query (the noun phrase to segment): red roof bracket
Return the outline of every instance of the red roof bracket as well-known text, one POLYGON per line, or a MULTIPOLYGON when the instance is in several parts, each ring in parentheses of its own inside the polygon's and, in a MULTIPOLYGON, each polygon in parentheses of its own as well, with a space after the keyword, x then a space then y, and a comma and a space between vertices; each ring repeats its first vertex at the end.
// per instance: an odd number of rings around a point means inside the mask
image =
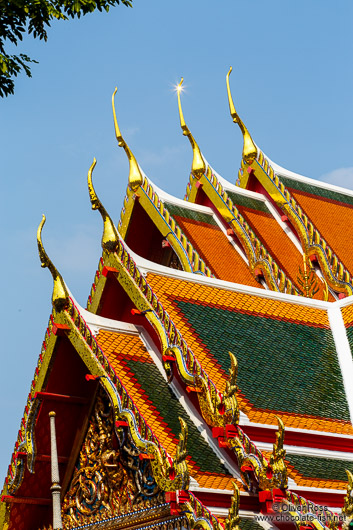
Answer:
POLYGON ((163 362, 166 361, 175 362, 176 360, 174 356, 170 355, 163 355, 162 358, 163 362))
POLYGON ((26 504, 38 505, 42 505, 46 506, 51 505, 52 501, 51 499, 40 498, 24 497, 19 497, 8 495, 3 495, 1 498, 1 502, 9 503, 26 504))
POLYGON ((188 393, 193 392, 200 393, 202 392, 201 388, 189 386, 188 387, 187 385, 186 390, 188 393))
POLYGON ((90 402, 85 398, 80 397, 78 396, 74 396, 58 394, 46 392, 36 392, 34 396, 34 398, 45 399, 53 401, 66 402, 73 404, 87 405, 90 402))
POLYGON ((237 428, 236 426, 229 424, 225 426, 226 436, 228 438, 234 438, 236 437, 238 433, 237 428))
POLYGON ((223 437, 224 437, 224 428, 222 427, 213 427, 212 430, 212 435, 214 438, 223 437))
POLYGON ((53 324, 52 331, 54 335, 59 336, 64 336, 70 331, 70 327, 64 324, 56 323, 54 322, 53 324))
POLYGON ((115 426, 118 427, 128 427, 128 422, 123 420, 119 420, 115 422, 115 426))
POLYGON ((112 276, 119 273, 118 269, 117 269, 113 267, 104 266, 102 270, 102 275, 105 277, 112 276))
POLYGON ((225 441, 225 439, 221 437, 219 437, 218 440, 219 447, 224 448, 229 448, 229 445, 227 441, 225 441))

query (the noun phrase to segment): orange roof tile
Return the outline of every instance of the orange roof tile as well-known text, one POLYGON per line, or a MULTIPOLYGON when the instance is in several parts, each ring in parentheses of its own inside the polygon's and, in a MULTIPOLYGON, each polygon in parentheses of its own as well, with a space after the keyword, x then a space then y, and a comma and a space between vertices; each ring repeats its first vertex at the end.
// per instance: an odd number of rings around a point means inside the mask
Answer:
POLYGON ((348 204, 344 204, 337 201, 331 200, 294 189, 288 189, 294 198, 307 214, 315 226, 321 233, 328 244, 334 251, 352 275, 353 272, 353 255, 351 248, 353 237, 353 207, 348 204))
MULTIPOLYGON (((278 264, 297 287, 301 290, 301 286, 298 283, 299 268, 303 269, 303 260, 302 255, 291 240, 285 233, 273 216, 269 213, 243 206, 236 205, 238 209, 249 224, 257 236, 264 244, 270 253, 276 260, 278 264)), ((317 278, 317 286, 319 290, 314 296, 315 299, 323 299, 323 292, 324 284, 317 278)))
POLYGON ((215 275, 219 279, 257 287, 263 287, 258 283, 250 272, 246 263, 234 248, 219 227, 207 223, 194 221, 195 220, 175 216, 175 219, 196 250, 215 275))
MULTIPOLYGON (((268 317, 262 320, 263 326, 263 337, 259 336, 259 341, 271 341, 271 323, 267 324, 269 317, 274 320, 297 324, 305 329, 308 325, 313 328, 329 329, 327 312, 323 310, 260 297, 199 284, 149 273, 148 281, 172 319, 203 367, 220 390, 224 389, 228 374, 201 339, 197 329, 193 328, 178 306, 178 301, 185 301, 192 304, 208 307, 215 307, 225 310, 238 312, 251 316, 268 317)), ((348 420, 340 420, 280 411, 255 408, 245 395, 239 393, 238 398, 241 409, 247 414, 251 421, 266 424, 277 424, 275 415, 279 413, 287 426, 299 428, 320 430, 330 432, 353 434, 352 426, 348 420)), ((242 352, 233 352, 241 356, 242 352)), ((273 343, 267 347, 272 348, 273 343)))
MULTIPOLYGON (((133 371, 131 371, 127 363, 128 360, 135 360, 143 362, 147 364, 153 364, 152 359, 138 335, 113 332, 100 329, 97 340, 109 361, 118 375, 122 383, 145 419, 153 431, 158 434, 158 439, 172 457, 174 456, 178 440, 150 398, 136 381, 133 371)), ((232 482, 233 478, 229 475, 201 471, 198 465, 188 456, 188 464, 190 473, 195 480, 203 487, 218 489, 232 489, 232 482)), ((216 454, 214 457, 217 460, 216 454)))

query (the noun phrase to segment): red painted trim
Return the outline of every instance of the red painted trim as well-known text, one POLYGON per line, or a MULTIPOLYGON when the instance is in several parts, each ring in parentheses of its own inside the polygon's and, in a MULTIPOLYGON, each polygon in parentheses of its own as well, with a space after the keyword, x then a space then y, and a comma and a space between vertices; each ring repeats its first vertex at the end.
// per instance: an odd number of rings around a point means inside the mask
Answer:
MULTIPOLYGON (((353 452, 353 437, 348 438, 344 436, 336 437, 325 434, 320 435, 307 432, 293 431, 286 430, 285 435, 285 444, 297 446, 339 451, 346 452, 353 452)), ((241 429, 247 434, 252 441, 260 441, 270 443, 274 443, 276 430, 263 427, 258 427, 250 425, 241 425, 241 429)))
POLYGON ((47 399, 47 400, 63 402, 68 402, 72 404, 79 404, 86 405, 90 402, 87 399, 76 396, 64 395, 52 393, 44 392, 36 392, 33 398, 47 399))
POLYGON ((294 490, 293 493, 313 502, 320 505, 328 506, 334 508, 343 507, 344 502, 344 498, 346 493, 343 489, 341 493, 329 493, 317 491, 313 491, 303 490, 305 491, 298 490, 294 490))
MULTIPOLYGON (((229 508, 231 504, 232 493, 230 490, 229 494, 219 493, 215 490, 211 492, 207 492, 199 491, 195 492, 191 491, 202 503, 208 507, 220 507, 229 508)), ((256 512, 260 512, 261 508, 258 497, 257 495, 240 495, 240 510, 247 510, 256 512)))
POLYGON ((46 506, 51 505, 52 501, 51 499, 40 498, 22 497, 16 497, 8 495, 5 495, 1 497, 1 502, 11 503, 18 504, 44 505, 46 506))
MULTIPOLYGON (((51 462, 51 457, 52 456, 43 454, 44 455, 37 455, 36 458, 36 462, 51 462)), ((58 460, 59 464, 65 464, 69 462, 69 457, 58 456, 58 460)))
MULTIPOLYGON (((339 508, 343 506, 345 494, 345 490, 340 493, 329 493, 318 491, 307 491, 295 490, 293 493, 317 504, 334 508, 339 508)), ((198 491, 193 492, 191 488, 191 492, 194 493, 201 502, 208 507, 218 507, 229 508, 231 503, 232 492, 226 493, 219 493, 215 490, 208 492, 198 491)), ((258 495, 244 495, 240 494, 240 509, 257 512, 261 512, 261 506, 258 495)))

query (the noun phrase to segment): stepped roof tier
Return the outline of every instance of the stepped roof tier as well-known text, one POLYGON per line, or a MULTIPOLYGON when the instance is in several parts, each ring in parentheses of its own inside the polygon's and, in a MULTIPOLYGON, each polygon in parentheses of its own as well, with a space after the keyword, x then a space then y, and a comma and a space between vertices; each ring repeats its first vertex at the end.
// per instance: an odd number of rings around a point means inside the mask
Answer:
POLYGON ((277 166, 260 151, 234 107, 227 73, 227 85, 231 118, 239 125, 245 141, 237 184, 226 181, 208 164, 183 117, 180 84, 178 95, 181 128, 192 146, 192 170, 183 201, 156 187, 142 170, 119 130, 113 99, 113 111, 117 143, 125 150, 130 166, 127 192, 117 228, 97 195, 93 181, 94 161, 88 173, 88 186, 92 209, 98 210, 103 220, 102 253, 85 309, 79 306, 41 243, 44 217, 36 234, 41 262, 53 275, 52 310, 1 497, 0 528, 13 530, 76 529, 163 529, 247 530, 295 527, 299 530, 348 529, 353 515, 353 384, 353 288, 351 256, 348 245, 353 192, 302 177, 277 166), (49 416, 55 411, 56 433, 49 430, 49 416), (59 477, 54 478, 56 455, 59 477))

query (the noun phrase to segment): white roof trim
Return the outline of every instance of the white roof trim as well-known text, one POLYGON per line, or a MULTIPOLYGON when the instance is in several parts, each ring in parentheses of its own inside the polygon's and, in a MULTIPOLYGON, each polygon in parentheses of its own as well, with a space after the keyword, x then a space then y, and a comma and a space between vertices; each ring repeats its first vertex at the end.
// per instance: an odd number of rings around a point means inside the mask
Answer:
POLYGON ((265 157, 272 166, 276 173, 282 174, 283 176, 294 180, 312 185, 319 188, 323 188, 328 190, 333 191, 353 197, 353 191, 342 187, 315 179, 310 178, 296 173, 286 169, 274 162, 264 153, 265 157))
POLYGON ((353 364, 352 355, 341 311, 337 303, 333 303, 328 310, 328 315, 331 329, 335 345, 337 355, 342 375, 345 393, 347 400, 350 413, 351 422, 353 423, 353 387, 352 383, 353 379, 353 364))
MULTIPOLYGON (((299 432, 305 434, 312 434, 321 436, 325 437, 327 436, 331 437, 335 437, 339 439, 349 439, 353 440, 353 435, 344 434, 340 433, 333 433, 326 431, 319 431, 308 429, 297 428, 291 427, 285 427, 285 432, 299 432)), ((251 422, 245 415, 240 417, 239 423, 240 427, 245 426, 250 426, 257 427, 263 429, 277 431, 279 427, 271 424, 262 424, 251 422)))
MULTIPOLYGON (((284 444, 284 448, 288 454, 295 455, 329 459, 342 460, 353 461, 353 453, 349 452, 345 452, 322 449, 315 448, 306 446, 297 446, 284 444)), ((273 444, 262 442, 253 442, 260 450, 272 452, 273 448, 273 444)))

